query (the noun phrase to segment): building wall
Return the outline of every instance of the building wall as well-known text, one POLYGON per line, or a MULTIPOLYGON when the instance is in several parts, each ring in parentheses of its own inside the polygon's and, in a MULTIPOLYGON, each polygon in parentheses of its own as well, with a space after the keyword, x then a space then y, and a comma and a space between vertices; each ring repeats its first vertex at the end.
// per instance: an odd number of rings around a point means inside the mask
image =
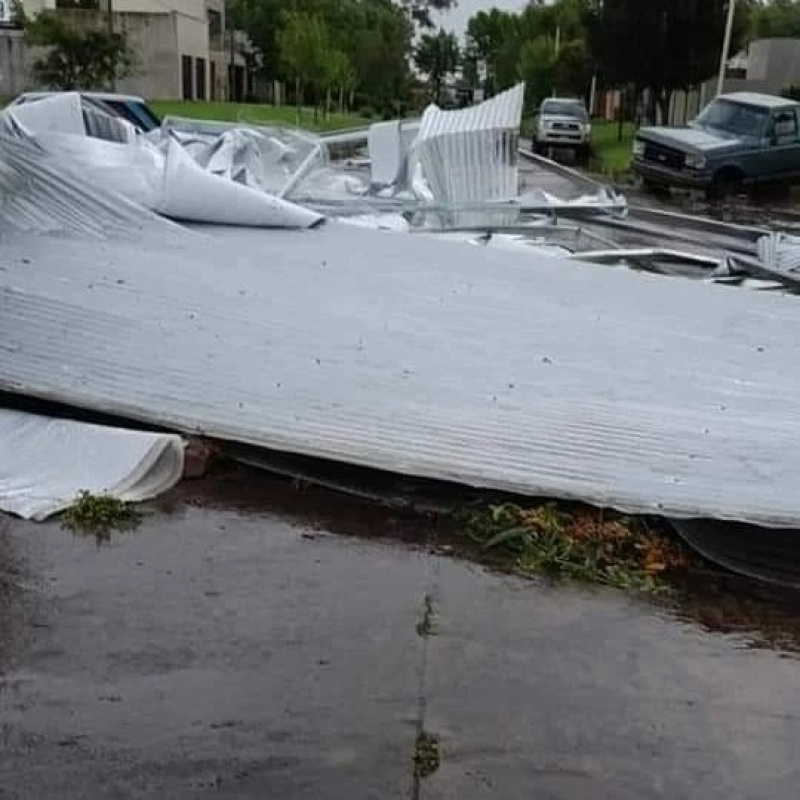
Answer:
POLYGON ((0 31, 0 96, 10 98, 32 88, 31 70, 33 61, 33 55, 28 47, 24 44, 22 30, 4 29, 0 31))
MULTIPOLYGON (((228 73, 231 54, 224 49, 225 8, 223 0, 112 0, 115 28, 125 34, 136 57, 137 67, 133 76, 117 81, 116 89, 121 92, 141 95, 150 99, 226 99, 228 92, 228 73)), ((34 88, 31 69, 34 58, 23 45, 19 31, 0 31, 0 94, 11 95, 34 88)), ((104 24, 106 15, 97 11, 59 8, 58 13, 70 17, 78 24, 104 24)), ((55 9, 56 0, 22 0, 27 14, 34 15, 43 9, 55 9)), ((244 59, 237 54, 233 60, 241 67, 244 59)), ((107 8, 107 0, 98 0, 99 9, 107 8)))
POLYGON ((116 90, 125 93, 134 94, 153 99, 171 99, 180 97, 180 59, 176 49, 178 20, 174 14, 168 13, 153 14, 131 13, 115 13, 115 28, 126 35, 128 43, 135 55, 136 65, 133 76, 117 81, 116 90))
MULTIPOLYGON (((800 39, 788 38, 760 39, 750 44, 746 60, 746 78, 725 78, 723 92, 750 91, 779 95, 789 84, 800 84, 800 39)), ((705 86, 712 97, 716 90, 716 79, 705 86)))

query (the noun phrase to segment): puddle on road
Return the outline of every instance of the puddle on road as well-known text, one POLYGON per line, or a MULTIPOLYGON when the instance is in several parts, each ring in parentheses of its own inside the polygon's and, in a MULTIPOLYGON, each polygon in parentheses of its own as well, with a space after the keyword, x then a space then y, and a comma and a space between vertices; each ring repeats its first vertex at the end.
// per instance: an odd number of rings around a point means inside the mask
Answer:
MULTIPOLYGON (((412 546, 437 555, 474 561, 491 570, 514 572, 508 559, 495 558, 468 540, 450 514, 392 507, 277 476, 264 471, 224 463, 217 474, 180 484, 175 490, 152 505, 152 511, 167 515, 180 514, 185 507, 230 513, 244 517, 275 516, 302 528, 304 537, 328 534, 412 546)), ((698 562, 669 596, 643 596, 654 612, 717 634, 734 635, 743 647, 771 649, 795 657, 800 653, 800 592, 779 589, 737 576, 698 562)), ((19 541, 10 535, 11 522, 0 515, 0 672, 8 665, 25 623, 26 580, 19 541)), ((111 546, 125 546, 125 542, 138 537, 136 533, 111 539, 111 546)), ((534 585, 544 580, 536 576, 528 576, 534 585)), ((68 532, 59 530, 60 535, 69 536, 68 532)))
MULTIPOLYGON (((479 562, 488 568, 508 571, 508 562, 489 557, 467 541, 450 515, 394 508, 278 477, 259 470, 234 467, 212 477, 185 483, 158 505, 164 511, 177 511, 184 503, 195 507, 231 510, 244 515, 276 514, 305 527, 343 536, 402 542, 425 548, 439 555, 463 558, 479 562)), ((657 611, 696 625, 709 632, 740 637, 745 647, 774 649, 789 654, 800 654, 800 592, 776 588, 725 572, 699 561, 699 566, 684 576, 672 595, 648 598, 657 611)))

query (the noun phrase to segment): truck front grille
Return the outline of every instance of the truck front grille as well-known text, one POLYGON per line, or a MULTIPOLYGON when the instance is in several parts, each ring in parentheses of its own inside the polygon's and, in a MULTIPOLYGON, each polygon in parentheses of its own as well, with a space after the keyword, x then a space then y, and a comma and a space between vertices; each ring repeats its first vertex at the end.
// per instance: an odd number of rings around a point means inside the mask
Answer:
POLYGON ((674 169, 682 169, 685 165, 685 153, 663 145, 652 142, 645 142, 644 159, 662 166, 674 169))

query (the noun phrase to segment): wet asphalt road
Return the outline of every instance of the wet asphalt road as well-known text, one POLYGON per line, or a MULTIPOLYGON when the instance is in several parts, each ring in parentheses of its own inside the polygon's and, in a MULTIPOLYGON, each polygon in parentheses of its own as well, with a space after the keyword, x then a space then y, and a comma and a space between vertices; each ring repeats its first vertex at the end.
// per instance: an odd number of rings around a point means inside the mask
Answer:
POLYGON ((136 530, 101 545, 49 525, 3 520, 0 532, 0 799, 97 798, 423 798, 427 800, 496 798, 774 800, 795 798, 800 777, 800 665, 784 651, 748 647, 749 636, 714 634, 693 620, 615 592, 549 587, 492 573, 441 554, 438 525, 419 518, 322 498, 261 477, 244 482, 235 476, 186 484, 136 530), (415 780, 412 758, 421 729, 441 739, 441 767, 429 778, 415 780))

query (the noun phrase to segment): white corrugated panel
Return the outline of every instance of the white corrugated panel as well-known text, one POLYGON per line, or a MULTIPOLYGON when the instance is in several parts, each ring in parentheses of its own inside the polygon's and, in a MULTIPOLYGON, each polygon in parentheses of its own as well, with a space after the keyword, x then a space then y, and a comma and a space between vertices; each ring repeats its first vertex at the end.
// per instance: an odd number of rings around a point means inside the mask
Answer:
POLYGON ((0 408, 0 509, 27 518, 40 520, 66 509, 82 491, 115 497, 122 500, 136 502, 153 498, 173 487, 182 477, 184 460, 184 444, 180 437, 169 434, 135 431, 96 425, 70 420, 49 418, 19 411, 0 408))
POLYGON ((479 486, 607 504, 629 511, 728 518, 788 527, 800 523, 800 413, 796 344, 800 339, 800 302, 794 297, 772 296, 422 237, 402 237, 332 223, 312 232, 230 230, 165 246, 153 237, 135 245, 112 241, 101 244, 34 236, 9 237, 4 243, 0 268, 0 388, 281 450, 479 486))
POLYGON ((461 109, 443 110, 435 105, 428 106, 423 114, 418 135, 421 138, 483 130, 518 130, 520 124, 524 101, 525 84, 521 83, 479 104, 461 109))
MULTIPOLYGON (((419 161, 434 198, 444 203, 462 203, 468 201, 510 200, 518 195, 518 173, 517 160, 518 138, 524 99, 524 84, 520 84, 479 105, 459 110, 443 110, 434 105, 428 107, 424 113, 414 147, 414 155, 419 161)), ((461 213, 453 216, 453 222, 462 225, 479 224, 480 215, 461 213)))

